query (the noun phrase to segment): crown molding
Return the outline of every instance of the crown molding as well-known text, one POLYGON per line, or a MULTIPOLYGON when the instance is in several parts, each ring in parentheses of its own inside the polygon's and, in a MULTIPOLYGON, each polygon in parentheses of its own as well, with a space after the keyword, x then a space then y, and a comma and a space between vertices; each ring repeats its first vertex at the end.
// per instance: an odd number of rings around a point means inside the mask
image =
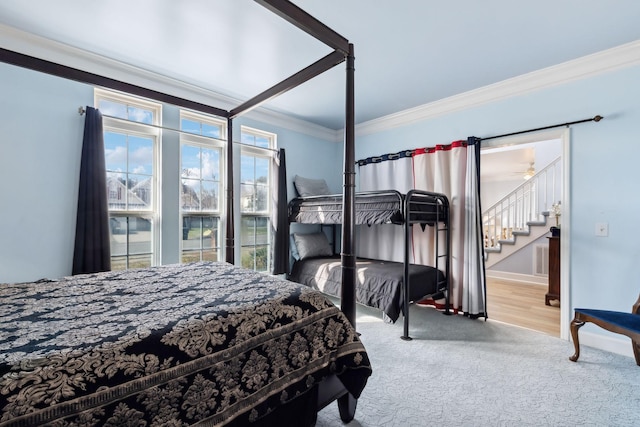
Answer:
MULTIPOLYGON (((241 104, 244 101, 231 97, 148 70, 138 67, 62 43, 32 34, 4 24, 0 24, 0 34, 1 44, 3 48, 63 65, 128 83, 208 105, 229 110, 241 104)), ((339 140, 341 132, 299 119, 264 107, 259 107, 242 116, 248 118, 284 128, 307 135, 334 142, 339 140)))
POLYGON ((631 66, 640 64, 640 39, 626 44, 522 75, 443 99, 362 123, 356 126, 356 134, 361 136, 380 132, 426 120, 513 97, 564 84, 631 66))
MULTIPOLYGON (((407 125, 532 92, 640 64, 640 40, 633 42, 476 89, 356 125, 356 135, 361 136, 380 132, 407 125)), ((209 105, 228 110, 240 105, 243 101, 148 70, 32 34, 0 23, 0 34, 3 48, 143 87, 209 105)), ((259 107, 242 116, 332 142, 339 142, 343 140, 344 129, 334 130, 263 107, 259 107)))

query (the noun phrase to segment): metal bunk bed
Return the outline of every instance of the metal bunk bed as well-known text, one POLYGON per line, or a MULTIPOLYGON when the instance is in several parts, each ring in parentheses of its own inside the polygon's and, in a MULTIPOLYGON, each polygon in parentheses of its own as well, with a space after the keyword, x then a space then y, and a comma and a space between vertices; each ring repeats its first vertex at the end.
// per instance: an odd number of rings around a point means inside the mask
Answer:
MULTIPOLYGON (((400 311, 404 315, 404 328, 402 339, 409 340, 409 304, 426 297, 436 299, 445 298, 445 313, 449 314, 450 251, 449 200, 444 194, 411 189, 406 195, 393 190, 360 192, 355 195, 355 223, 359 225, 386 224, 402 225, 404 232, 404 254, 403 263, 375 260, 357 260, 356 301, 380 309, 392 321, 396 320, 400 311), (411 264, 409 260, 412 230, 413 225, 430 226, 435 230, 435 254, 432 267, 411 264)), ((309 224, 332 225, 342 224, 342 195, 297 197, 289 203, 289 222, 309 224)), ((333 268, 337 262, 334 256, 295 261, 290 279, 309 285, 336 296, 339 280, 333 268)), ((334 254, 336 238, 335 227, 331 227, 333 232, 334 254)))
MULTIPOLYGON (((334 51, 230 111, 164 93, 9 50, 0 48, 0 61, 76 81, 123 92, 218 116, 227 119, 227 163, 233 165, 232 128, 233 119, 248 112, 275 97, 306 82, 341 63, 346 62, 345 136, 344 141, 343 214, 341 264, 342 276, 341 309, 351 324, 355 327, 355 221, 354 215, 355 175, 355 133, 354 46, 345 38, 288 0, 253 0, 330 47, 334 51)), ((318 390, 317 411, 337 399, 341 418, 346 423, 354 418, 357 399, 349 393, 338 377, 331 377, 322 383, 318 390)), ((234 221, 226 221, 225 261, 234 264, 234 221)), ((226 177, 227 218, 233 218, 233 170, 229 166, 226 177)))

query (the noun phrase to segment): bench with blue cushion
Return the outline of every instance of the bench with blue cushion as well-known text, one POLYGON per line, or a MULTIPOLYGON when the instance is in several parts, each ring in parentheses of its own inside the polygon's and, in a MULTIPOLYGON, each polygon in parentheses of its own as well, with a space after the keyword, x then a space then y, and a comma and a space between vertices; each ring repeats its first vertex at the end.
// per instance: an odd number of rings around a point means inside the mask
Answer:
POLYGON ((569 359, 575 362, 579 359, 580 352, 578 336, 578 331, 586 322, 590 322, 612 332, 625 335, 631 338, 636 363, 640 366, 640 296, 633 306, 631 313, 615 311, 579 308, 575 309, 575 315, 570 327, 575 349, 575 354, 569 359))

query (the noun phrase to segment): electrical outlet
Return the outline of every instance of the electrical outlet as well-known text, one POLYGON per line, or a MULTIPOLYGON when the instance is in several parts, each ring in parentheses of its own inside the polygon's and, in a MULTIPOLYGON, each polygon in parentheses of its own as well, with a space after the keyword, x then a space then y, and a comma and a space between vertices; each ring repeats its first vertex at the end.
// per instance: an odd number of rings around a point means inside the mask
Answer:
POLYGON ((604 237, 608 236, 608 223, 596 223, 595 228, 595 235, 598 236, 604 237))

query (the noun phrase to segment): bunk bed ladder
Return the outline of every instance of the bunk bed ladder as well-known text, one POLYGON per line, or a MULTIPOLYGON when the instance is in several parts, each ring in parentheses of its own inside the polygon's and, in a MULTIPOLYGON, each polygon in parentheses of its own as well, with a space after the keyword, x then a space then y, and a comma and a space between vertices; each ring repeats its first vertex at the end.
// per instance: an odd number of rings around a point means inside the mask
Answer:
POLYGON ((441 232, 445 232, 445 253, 436 257, 436 266, 438 263, 438 258, 444 257, 445 259, 445 293, 445 311, 442 313, 446 315, 451 315, 452 313, 450 305, 450 286, 451 282, 450 275, 450 264, 451 260, 450 253, 451 248, 450 217, 448 199, 444 198, 443 203, 445 207, 446 216, 442 222, 443 226, 442 227, 438 226, 436 234, 437 235, 441 232))
MULTIPOLYGON (((404 269, 403 288, 404 292, 403 305, 403 317, 404 323, 403 334, 400 339, 409 341, 413 339, 409 336, 409 317, 410 293, 409 256, 410 244, 412 240, 411 227, 414 223, 419 223, 419 220, 412 220, 412 213, 419 213, 419 211, 411 211, 411 199, 414 194, 421 195, 430 195, 434 197, 435 210, 436 214, 434 223, 435 237, 435 269, 436 279, 439 290, 442 282, 438 279, 440 268, 440 257, 445 259, 445 274, 444 284, 445 310, 442 314, 451 315, 450 304, 450 223, 449 203, 446 195, 415 190, 410 190, 406 195, 404 201, 404 269), (444 253, 440 253, 440 234, 444 232, 445 244, 445 249, 444 253)), ((439 299, 439 293, 432 299, 439 299)))

